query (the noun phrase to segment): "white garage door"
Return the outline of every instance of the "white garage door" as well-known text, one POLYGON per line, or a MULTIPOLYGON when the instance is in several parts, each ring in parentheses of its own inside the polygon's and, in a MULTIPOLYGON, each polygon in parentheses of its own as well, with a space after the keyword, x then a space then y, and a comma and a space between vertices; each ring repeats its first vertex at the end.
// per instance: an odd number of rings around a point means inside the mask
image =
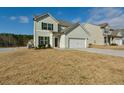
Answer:
POLYGON ((69 41, 69 48, 85 48, 86 44, 85 46, 85 39, 81 38, 83 39, 79 38, 70 38, 69 41))

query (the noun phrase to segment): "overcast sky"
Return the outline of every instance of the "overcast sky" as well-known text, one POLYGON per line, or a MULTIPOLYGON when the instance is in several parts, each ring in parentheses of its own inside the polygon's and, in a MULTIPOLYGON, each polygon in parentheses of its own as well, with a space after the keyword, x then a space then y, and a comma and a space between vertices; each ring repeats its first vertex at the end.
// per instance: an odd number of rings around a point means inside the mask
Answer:
POLYGON ((0 33, 6 32, 7 33, 24 34, 33 34, 33 17, 34 15, 38 15, 49 12, 50 13, 57 19, 61 19, 66 20, 72 22, 88 23, 97 24, 105 23, 109 23, 110 25, 111 26, 115 28, 124 28, 124 8, 90 8, 86 7, 80 8, 47 8, 43 7, 41 8, 0 8, 0 33))

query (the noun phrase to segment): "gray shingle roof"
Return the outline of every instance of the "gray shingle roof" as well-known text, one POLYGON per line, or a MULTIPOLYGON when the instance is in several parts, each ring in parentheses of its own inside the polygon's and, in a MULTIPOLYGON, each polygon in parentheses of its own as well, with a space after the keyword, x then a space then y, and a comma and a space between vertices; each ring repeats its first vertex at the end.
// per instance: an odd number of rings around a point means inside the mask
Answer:
POLYGON ((66 33, 70 32, 71 31, 80 25, 79 23, 76 23, 67 28, 61 31, 61 32, 66 33))
POLYGON ((103 23, 98 25, 103 28, 109 25, 107 24, 109 23, 103 23))
POLYGON ((115 36, 121 31, 112 31, 111 35, 114 36, 115 36))
POLYGON ((73 23, 65 21, 66 20, 57 20, 59 21, 59 25, 65 26, 68 27, 72 25, 73 25, 73 23))
POLYGON ((124 37, 124 29, 117 29, 113 31, 112 31, 111 35, 113 36, 117 36, 117 35, 120 31, 121 33, 124 37))
POLYGON ((36 20, 40 18, 41 19, 43 19, 49 16, 49 15, 50 14, 47 13, 37 16, 34 17, 34 20, 36 20))

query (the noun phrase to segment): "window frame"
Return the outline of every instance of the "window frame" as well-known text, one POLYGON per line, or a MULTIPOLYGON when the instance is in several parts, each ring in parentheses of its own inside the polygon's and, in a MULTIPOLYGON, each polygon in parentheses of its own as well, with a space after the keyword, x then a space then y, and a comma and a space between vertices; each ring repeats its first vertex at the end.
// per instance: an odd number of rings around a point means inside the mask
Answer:
POLYGON ((42 30, 47 30, 48 28, 48 27, 47 23, 42 22, 42 30))
POLYGON ((42 30, 53 30, 53 24, 47 23, 42 22, 42 28, 41 26, 42 30))
POLYGON ((48 36, 39 36, 38 39, 39 37, 38 42, 39 43, 37 44, 42 45, 50 44, 50 37, 48 36), (41 40, 41 38, 42 38, 42 39, 41 40), (44 43, 41 43, 42 42, 44 43))
POLYGON ((48 23, 48 30, 53 30, 53 24, 48 23))

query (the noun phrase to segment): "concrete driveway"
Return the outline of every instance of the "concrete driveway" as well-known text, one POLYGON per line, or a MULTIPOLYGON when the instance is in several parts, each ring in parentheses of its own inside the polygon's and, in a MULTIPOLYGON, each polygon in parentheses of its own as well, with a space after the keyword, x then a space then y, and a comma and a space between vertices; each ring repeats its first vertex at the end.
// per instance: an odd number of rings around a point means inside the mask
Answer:
POLYGON ((85 48, 83 49, 75 49, 77 50, 90 52, 94 53, 103 54, 115 56, 124 57, 124 50, 114 50, 108 49, 104 49, 90 48, 85 48))
POLYGON ((13 51, 17 49, 15 48, 0 48, 0 52, 4 52, 13 51))

